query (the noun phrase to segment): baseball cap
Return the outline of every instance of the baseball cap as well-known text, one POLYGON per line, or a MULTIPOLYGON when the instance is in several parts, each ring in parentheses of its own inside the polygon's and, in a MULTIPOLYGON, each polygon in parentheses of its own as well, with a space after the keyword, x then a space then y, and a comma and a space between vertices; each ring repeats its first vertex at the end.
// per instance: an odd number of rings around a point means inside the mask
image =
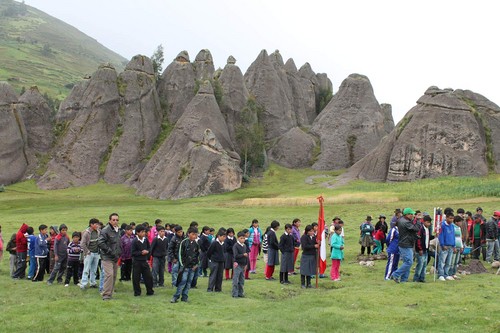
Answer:
POLYGON ((403 215, 411 214, 415 214, 415 210, 414 212, 411 208, 405 208, 403 211, 403 215))

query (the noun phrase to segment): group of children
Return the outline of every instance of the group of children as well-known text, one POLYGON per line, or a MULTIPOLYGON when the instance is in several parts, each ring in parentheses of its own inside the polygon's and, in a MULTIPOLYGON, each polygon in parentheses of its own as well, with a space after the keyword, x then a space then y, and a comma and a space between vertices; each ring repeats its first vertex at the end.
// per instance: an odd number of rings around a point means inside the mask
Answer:
MULTIPOLYGON (((284 233, 278 238, 276 232, 280 226, 279 221, 273 221, 264 233, 260 228, 258 219, 253 220, 250 227, 242 230, 235 235, 234 228, 220 228, 216 234, 214 229, 205 225, 198 234, 198 223, 192 222, 185 235, 181 225, 162 225, 162 221, 158 219, 152 227, 145 223, 137 225, 135 223, 123 224, 120 229, 121 254, 119 259, 120 273, 120 281, 132 281, 135 296, 141 295, 141 282, 146 286, 146 295, 154 295, 154 288, 165 286, 165 270, 171 274, 172 284, 176 291, 171 300, 174 304, 178 300, 187 301, 189 289, 197 286, 198 277, 208 277, 208 285, 207 292, 221 292, 223 279, 232 280, 232 296, 236 298, 244 297, 244 282, 250 278, 249 274, 255 274, 258 257, 263 252, 266 280, 274 280, 273 274, 275 266, 281 262, 280 275, 280 284, 290 284, 288 276, 296 274, 294 267, 301 247, 302 255, 300 269, 302 288, 311 288, 311 277, 317 274, 317 254, 319 245, 316 240, 317 222, 307 226, 302 235, 300 231, 300 219, 293 220, 292 224, 286 224, 284 233)), ((91 251, 92 242, 97 242, 97 236, 104 225, 96 219, 90 219, 89 228, 83 231, 83 238, 87 237, 86 245, 82 248, 80 241, 82 233, 74 231, 69 239, 67 226, 63 224, 58 227, 54 226, 49 227, 43 224, 38 227, 39 234, 35 236, 33 228, 23 224, 5 248, 11 253, 11 275, 13 279, 23 279, 28 268, 27 278, 34 282, 44 281, 44 274, 50 274, 47 284, 51 285, 56 281, 61 284, 65 275, 64 283, 67 288, 73 277, 73 283, 85 289, 90 271, 84 270, 86 257, 97 250, 97 244, 91 251), (90 236, 91 230, 96 230, 96 237, 90 236)), ((331 278, 336 281, 340 280, 339 268, 343 255, 344 242, 342 225, 335 219, 329 239, 332 252, 332 263, 331 278)), ((94 277, 89 286, 97 288, 94 277)))

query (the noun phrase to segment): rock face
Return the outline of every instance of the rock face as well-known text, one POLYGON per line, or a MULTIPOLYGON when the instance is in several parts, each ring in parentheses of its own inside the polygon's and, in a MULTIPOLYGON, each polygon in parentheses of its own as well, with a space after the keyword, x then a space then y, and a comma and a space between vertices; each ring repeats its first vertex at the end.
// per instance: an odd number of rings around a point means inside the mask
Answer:
POLYGON ((235 131, 236 125, 239 121, 239 115, 243 108, 245 107, 249 94, 244 82, 244 78, 242 73, 238 66, 235 65, 236 61, 234 57, 230 56, 227 63, 222 72, 219 78, 219 81, 222 87, 223 95, 221 107, 221 111, 223 114, 226 121, 230 137, 233 143, 236 142, 236 135, 235 131))
POLYGON ((195 61, 193 65, 195 72, 196 76, 196 80, 203 82, 205 80, 211 80, 213 77, 215 71, 214 66, 212 55, 208 49, 203 49, 196 55, 195 61))
POLYGON ((264 109, 261 119, 265 129, 265 135, 266 139, 270 139, 278 137, 284 134, 296 125, 292 115, 293 114, 292 107, 285 88, 282 83, 286 81, 286 74, 283 72, 278 72, 273 65, 273 62, 279 67, 279 58, 275 57, 272 63, 266 50, 262 50, 258 57, 250 66, 244 76, 246 85, 250 93, 254 95, 257 101, 264 109))
POLYGON ((499 132, 500 108, 482 96, 469 91, 447 89, 443 90, 436 87, 430 87, 418 101, 416 106, 409 111, 396 127, 381 143, 377 148, 357 163, 345 174, 345 178, 359 178, 378 181, 408 181, 425 178, 431 178, 448 175, 459 176, 474 176, 487 175, 489 166, 492 170, 498 163, 498 154, 494 144, 487 145, 491 138, 486 137, 499 132))
POLYGON ((28 166, 28 158, 26 154, 27 144, 27 135, 21 115, 16 109, 16 104, 18 101, 18 96, 12 87, 7 82, 0 82, 0 184, 7 185, 21 180, 28 166))
POLYGON ((95 183, 99 180, 101 163, 108 152, 110 144, 114 137, 119 123, 120 98, 118 89, 117 74, 114 68, 109 65, 102 65, 94 74, 90 80, 86 93, 80 103, 81 107, 58 141, 53 159, 49 163, 47 171, 38 182, 38 186, 43 189, 52 189, 65 188, 71 186, 81 186, 95 183))
POLYGON ((314 138, 297 127, 294 127, 279 139, 277 143, 268 152, 269 159, 278 163, 288 168, 305 168, 311 166, 313 155, 313 151, 316 145, 314 138))
POLYGON ((109 158, 104 176, 105 182, 118 184, 123 183, 141 170, 144 165, 143 161, 148 155, 160 131, 163 117, 156 88, 156 82, 151 61, 147 56, 137 55, 129 62, 124 71, 118 78, 123 103, 120 107, 122 118, 115 134, 115 140, 119 142, 113 149, 109 158))
POLYGON ((392 114, 392 106, 389 104, 383 103, 379 106, 381 106, 382 112, 384 116, 384 130, 386 133, 390 133, 395 126, 392 114))
POLYGON ((239 166, 240 158, 234 150, 224 119, 213 94, 213 90, 209 82, 205 81, 194 98, 189 104, 170 135, 144 168, 136 185, 138 194, 154 198, 167 199, 176 199, 200 196, 231 191, 241 186, 242 171, 239 166))
POLYGON ((81 102, 86 99, 92 100, 98 97, 99 92, 93 87, 89 87, 90 83, 91 83, 90 76, 87 76, 81 81, 75 84, 67 98, 60 104, 58 112, 57 111, 55 122, 61 124, 71 121, 75 118, 77 114, 82 108, 81 102), (89 96, 89 94, 94 94, 94 96, 89 96))
POLYGON ((319 170, 330 170, 346 168, 358 161, 376 147, 380 141, 387 133, 384 128, 384 114, 374 95, 373 89, 367 77, 359 74, 352 74, 343 81, 337 93, 326 107, 318 116, 312 126, 311 131, 321 139, 321 153, 313 168, 319 170))
POLYGON ((28 147, 34 154, 46 154, 52 146, 53 138, 51 115, 51 111, 46 101, 39 92, 38 88, 35 86, 27 90, 19 99, 18 110, 22 117, 26 129, 28 141, 28 147))
POLYGON ((195 95, 196 76, 194 66, 190 63, 188 54, 186 51, 182 51, 170 65, 165 70, 158 85, 158 92, 160 97, 167 106, 168 110, 167 116, 170 123, 175 123, 180 118, 188 104, 195 95))

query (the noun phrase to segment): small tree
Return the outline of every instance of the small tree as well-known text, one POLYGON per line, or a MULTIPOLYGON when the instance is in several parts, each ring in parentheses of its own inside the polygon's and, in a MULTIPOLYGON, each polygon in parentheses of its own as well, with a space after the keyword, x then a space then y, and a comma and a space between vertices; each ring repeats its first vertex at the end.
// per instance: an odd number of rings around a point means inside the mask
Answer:
POLYGON ((162 44, 160 44, 156 49, 151 58, 153 66, 153 69, 157 80, 159 79, 163 69, 162 67, 164 60, 164 49, 162 44))
POLYGON ((240 113, 240 118, 235 128, 236 136, 236 140, 243 158, 243 179, 247 180, 249 176, 249 170, 250 174, 257 168, 263 167, 265 162, 265 142, 264 129, 262 125, 259 121, 259 117, 263 110, 258 104, 254 98, 250 97, 247 102, 247 104, 240 113))

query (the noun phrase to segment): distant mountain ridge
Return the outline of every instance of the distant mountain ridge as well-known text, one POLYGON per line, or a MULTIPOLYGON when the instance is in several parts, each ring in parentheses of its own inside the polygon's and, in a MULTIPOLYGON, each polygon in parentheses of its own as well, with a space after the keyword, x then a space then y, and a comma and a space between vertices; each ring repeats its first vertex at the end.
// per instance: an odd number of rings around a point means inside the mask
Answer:
POLYGON ((66 97, 74 84, 80 81, 85 75, 93 73, 98 66, 103 63, 110 63, 119 71, 123 70, 128 60, 107 48, 72 26, 37 9, 22 3, 11 0, 0 0, 0 81, 6 81, 16 89, 19 94, 23 86, 26 90, 33 85, 38 85, 40 92, 60 101, 66 97))

